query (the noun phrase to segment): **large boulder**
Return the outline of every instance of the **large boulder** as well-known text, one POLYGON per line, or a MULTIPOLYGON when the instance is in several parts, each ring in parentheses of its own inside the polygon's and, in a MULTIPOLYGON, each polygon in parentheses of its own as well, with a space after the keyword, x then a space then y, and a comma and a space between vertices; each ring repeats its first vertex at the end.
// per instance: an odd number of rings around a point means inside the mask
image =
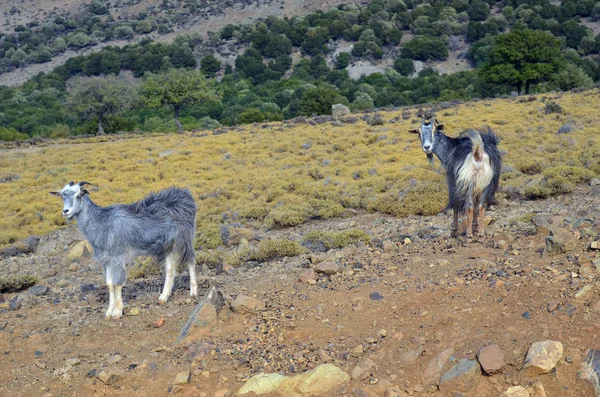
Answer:
POLYGON ((549 373, 556 365, 562 357, 563 353, 563 346, 561 342, 547 340, 533 343, 528 352, 524 363, 523 370, 526 376, 534 376, 549 373))
POLYGON ((347 115, 351 113, 350 109, 346 106, 342 104, 336 104, 332 105, 332 116, 335 117, 339 117, 347 115))

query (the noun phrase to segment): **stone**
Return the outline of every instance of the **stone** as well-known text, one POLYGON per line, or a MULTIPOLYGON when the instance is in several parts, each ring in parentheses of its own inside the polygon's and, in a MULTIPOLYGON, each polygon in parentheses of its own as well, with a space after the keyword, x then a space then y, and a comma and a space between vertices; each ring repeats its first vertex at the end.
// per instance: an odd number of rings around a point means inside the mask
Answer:
POLYGON ((558 129, 557 134, 565 134, 573 132, 575 129, 575 127, 573 123, 572 122, 568 122, 564 124, 558 129))
POLYGON ((214 286, 212 286, 193 309, 190 314, 187 321, 181 329, 176 341, 178 343, 185 339, 193 341, 210 333, 213 326, 218 326, 218 316, 222 309, 225 302, 222 293, 214 286))
POLYGON ((80 364, 82 362, 77 358, 71 358, 66 360, 66 365, 70 367, 72 367, 80 364))
POLYGON ((4 294, 0 293, 0 303, 4 303, 5 301, 5 299, 4 294))
POLYGON ((15 295, 9 302, 8 309, 12 311, 15 311, 20 309, 22 305, 23 301, 23 300, 19 295, 15 295))
POLYGON ((552 313, 553 312, 558 308, 559 302, 555 300, 549 302, 547 308, 548 312, 552 313))
POLYGON ((312 284, 316 283, 317 276, 314 270, 310 269, 305 271, 299 275, 299 281, 303 282, 304 283, 312 284))
POLYGON ((103 383, 110 385, 114 385, 126 377, 126 372, 119 368, 114 367, 110 367, 102 370, 96 375, 103 383))
POLYGON ((600 396, 600 350, 590 349, 587 354, 581 365, 580 369, 577 374, 578 378, 586 381, 590 383, 593 387, 595 391, 597 397, 600 396))
POLYGON ((403 391, 398 387, 390 387, 392 388, 387 388, 385 391, 384 397, 409 397, 409 395, 403 391))
POLYGON ((491 344, 480 349, 477 354, 477 358, 484 372, 490 375, 500 372, 503 368, 505 364, 505 356, 503 351, 498 344, 491 344))
POLYGON ((215 392, 214 397, 224 397, 228 395, 229 394, 229 390, 227 389, 220 389, 215 392))
POLYGON ((356 358, 361 357, 364 352, 363 346, 362 345, 358 345, 350 351, 351 356, 356 358))
POLYGON ((591 241, 590 248, 592 250, 600 250, 600 241, 593 241, 592 243, 591 241))
POLYGON ((442 371, 446 363, 455 351, 451 348, 449 348, 441 352, 431 359, 426 368, 423 374, 423 382, 426 386, 437 383, 440 377, 442 371))
POLYGON ((317 264, 316 264, 314 269, 316 273, 318 273, 328 275, 333 275, 341 272, 343 268, 339 265, 333 262, 322 262, 317 264))
POLYGON ((584 301, 592 297, 593 293, 593 288, 591 285, 587 285, 583 287, 575 294, 575 299, 579 301, 584 301))
POLYGON ((600 185, 600 179, 598 178, 593 178, 589 181, 589 185, 592 186, 596 186, 600 185))
POLYGON ((364 380, 370 376, 373 369, 376 368, 376 364, 371 359, 367 358, 353 368, 351 375, 352 379, 359 380, 364 380))
POLYGON ((138 316, 140 313, 140 309, 137 307, 133 307, 135 308, 131 308, 127 314, 127 315, 132 316, 138 316))
POLYGON ((49 290, 47 286, 40 285, 36 285, 31 287, 26 291, 30 294, 36 296, 40 296, 45 295, 47 294, 49 290))
POLYGON ((165 322, 165 318, 162 317, 152 322, 152 326, 155 328, 159 328, 163 326, 165 322))
POLYGON ((460 359, 458 363, 441 376, 439 384, 439 388, 443 393, 458 392, 467 392, 475 386, 481 377, 481 370, 477 360, 460 359))
POLYGON ((401 354, 400 358, 403 363, 409 363, 413 362, 419 358, 422 354, 424 350, 424 349, 423 345, 418 345, 418 346, 401 354))
POLYGON ((336 118, 341 116, 345 116, 346 115, 351 114, 350 108, 342 104, 335 104, 333 105, 332 106, 332 116, 336 118))
POLYGON ((350 376, 339 368, 332 364, 322 364, 312 370, 302 374, 291 377, 281 375, 277 373, 269 374, 261 373, 249 379, 243 387, 238 391, 237 395, 242 395, 252 393, 259 395, 270 393, 292 397, 331 395, 330 391, 346 383, 350 380, 350 376))
POLYGON ((529 393, 526 389, 521 386, 513 386, 508 389, 503 393, 502 393, 501 397, 531 397, 529 393))
POLYGON ((533 343, 529 349, 523 367, 523 371, 526 376, 534 376, 544 374, 551 371, 562 357, 563 353, 563 346, 561 342, 547 340, 533 343))
POLYGON ((529 388, 527 390, 530 396, 531 397, 547 397, 545 390, 542 383, 538 382, 534 384, 529 388))
POLYGON ((545 253, 552 254, 557 254, 569 252, 574 250, 577 246, 577 238, 572 233, 567 230, 563 228, 554 228, 550 230, 551 235, 546 237, 545 240, 546 245, 545 249, 545 253))
POLYGON ((265 308, 265 303, 258 299, 244 295, 240 294, 231 302, 231 308, 235 314, 257 314, 265 308))
POLYGON ((110 365, 119 363, 123 358, 120 354, 115 354, 107 359, 106 362, 110 365))
POLYGON ((212 349, 214 349, 214 344, 207 342, 198 342, 200 343, 195 343, 189 346, 187 352, 188 361, 190 362, 199 361, 209 355, 212 349))
POLYGON ((90 243, 85 240, 83 240, 74 245, 70 250, 67 256, 68 260, 72 261, 77 260, 84 258, 90 258, 93 252, 93 249, 90 243))
POLYGON ((188 371, 183 371, 178 373, 172 383, 174 385, 179 385, 186 384, 190 383, 191 379, 191 371, 187 370, 188 371))

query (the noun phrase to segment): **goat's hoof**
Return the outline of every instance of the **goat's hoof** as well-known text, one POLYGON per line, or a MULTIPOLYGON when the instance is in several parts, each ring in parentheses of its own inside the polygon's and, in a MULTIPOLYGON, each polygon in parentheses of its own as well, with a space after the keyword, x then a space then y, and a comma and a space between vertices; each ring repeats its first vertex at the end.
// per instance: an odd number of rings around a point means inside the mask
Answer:
POLYGON ((166 304, 167 300, 168 299, 165 299, 159 298, 157 302, 158 305, 162 305, 166 304))
POLYGON ((198 295, 197 290, 197 286, 192 286, 190 290, 190 296, 196 296, 198 295))

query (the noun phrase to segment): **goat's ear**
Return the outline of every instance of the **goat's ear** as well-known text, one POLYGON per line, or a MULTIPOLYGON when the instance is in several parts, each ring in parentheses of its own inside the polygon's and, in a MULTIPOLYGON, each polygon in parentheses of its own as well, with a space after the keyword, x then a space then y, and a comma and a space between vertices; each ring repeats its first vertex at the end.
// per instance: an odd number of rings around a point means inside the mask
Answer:
POLYGON ((54 196, 59 196, 60 198, 61 194, 60 191, 51 191, 48 193, 54 196))
POLYGON ((419 132, 418 129, 413 129, 408 131, 410 132, 408 133, 417 134, 419 132))
POLYGON ((443 130, 444 128, 444 124, 438 124, 436 127, 437 130, 443 130))
POLYGON ((89 192, 87 189, 83 188, 82 187, 79 193, 79 197, 82 197, 90 193, 89 192))

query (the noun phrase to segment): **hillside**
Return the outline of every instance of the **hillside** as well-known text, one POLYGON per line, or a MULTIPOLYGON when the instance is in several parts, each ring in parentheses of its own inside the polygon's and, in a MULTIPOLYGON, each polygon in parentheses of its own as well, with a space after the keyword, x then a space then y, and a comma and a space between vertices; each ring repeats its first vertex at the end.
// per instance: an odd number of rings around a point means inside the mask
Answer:
POLYGON ((0 158, 2 244, 14 243, 0 250, 0 370, 0 395, 30 396, 127 395, 233 397, 254 375, 279 373, 291 377, 327 364, 340 371, 332 389, 317 375, 296 390, 313 390, 302 395, 390 397, 468 397, 497 396, 520 385, 535 396, 596 397, 592 384, 578 377, 590 349, 597 348, 600 293, 597 288, 599 259, 600 145, 596 137, 600 100, 596 89, 580 92, 438 105, 434 110, 452 136, 464 128, 488 124, 498 132, 505 155, 500 194, 487 215, 487 235, 477 242, 449 238, 451 216, 438 213, 447 202, 443 173, 429 167, 416 136, 406 132, 418 122, 417 109, 343 116, 338 120, 322 116, 281 123, 260 123, 203 133, 127 135, 3 143, 0 158), (99 268, 90 258, 74 225, 65 225, 60 215, 61 201, 47 193, 70 181, 84 179, 99 185, 89 191, 93 200, 101 205, 138 200, 148 192, 176 184, 191 189, 198 203, 198 255, 200 295, 216 285, 225 297, 217 318, 212 305, 194 320, 185 339, 175 342, 199 299, 188 298, 188 272, 180 269, 173 298, 164 306, 155 305, 162 283, 161 270, 147 260, 133 263, 124 292, 126 316, 120 320, 103 320, 108 294, 99 268), (548 340, 558 346, 545 369, 527 368, 526 358, 534 343, 548 340), (477 356, 481 348, 497 344, 492 362, 477 356), (19 240, 32 234, 42 235, 42 239, 19 240), (492 375, 483 374, 480 362, 492 375))

